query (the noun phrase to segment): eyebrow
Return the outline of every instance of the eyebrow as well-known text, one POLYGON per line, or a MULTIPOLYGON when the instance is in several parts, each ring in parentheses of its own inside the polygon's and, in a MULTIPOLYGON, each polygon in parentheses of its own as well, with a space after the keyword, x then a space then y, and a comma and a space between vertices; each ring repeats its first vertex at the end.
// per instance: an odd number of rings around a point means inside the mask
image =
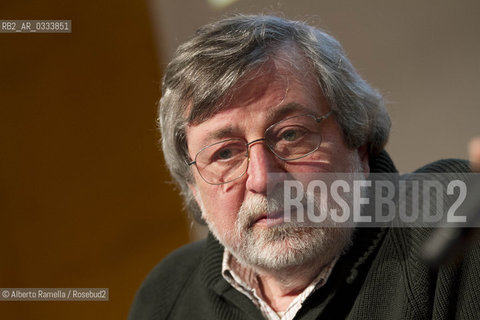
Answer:
MULTIPOLYGON (((303 114, 316 113, 309 109, 303 105, 295 102, 291 102, 278 108, 276 108, 267 112, 266 119, 268 124, 272 124, 281 120, 288 116, 298 112, 303 114)), ((230 137, 234 134, 235 130, 231 125, 228 126, 210 133, 205 141, 205 143, 222 139, 230 137)))
POLYGON ((234 130, 232 126, 228 126, 228 127, 223 128, 212 133, 208 135, 208 140, 218 140, 232 135, 234 131, 234 130))
POLYGON ((272 124, 281 120, 288 116, 293 115, 298 112, 304 114, 316 114, 315 112, 303 105, 295 102, 292 102, 287 104, 273 110, 269 110, 267 113, 267 122, 271 124, 272 124))

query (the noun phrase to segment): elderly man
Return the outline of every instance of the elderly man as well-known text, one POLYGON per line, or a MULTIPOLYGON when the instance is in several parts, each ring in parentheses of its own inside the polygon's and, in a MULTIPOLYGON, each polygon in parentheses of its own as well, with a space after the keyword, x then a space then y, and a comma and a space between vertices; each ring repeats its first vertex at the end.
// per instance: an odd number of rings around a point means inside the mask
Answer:
MULTIPOLYGON (((198 220, 206 222, 211 233, 206 240, 188 245, 174 252, 153 270, 138 293, 130 314, 131 319, 423 319, 477 318, 478 314, 478 269, 466 260, 478 260, 479 252, 475 250, 458 265, 431 271, 420 260, 420 248, 427 235, 422 229, 350 228, 330 228, 322 224, 311 226, 284 223, 281 208, 272 209, 271 199, 267 196, 268 182, 272 174, 354 173, 365 176, 375 172, 396 172, 394 165, 383 149, 389 135, 390 121, 381 96, 357 74, 337 41, 322 31, 302 23, 269 16, 243 16, 239 15, 210 24, 200 29, 192 39, 180 46, 165 72, 159 116, 163 150, 168 167, 178 185, 190 213, 198 220)), ((464 162, 444 161, 432 166, 438 170, 455 171, 469 170, 464 162)))

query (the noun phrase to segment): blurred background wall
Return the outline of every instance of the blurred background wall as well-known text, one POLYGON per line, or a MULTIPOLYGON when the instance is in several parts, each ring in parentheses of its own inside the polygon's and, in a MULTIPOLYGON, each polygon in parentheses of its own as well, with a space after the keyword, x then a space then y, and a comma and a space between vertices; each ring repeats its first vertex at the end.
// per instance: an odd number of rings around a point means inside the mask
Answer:
POLYGON ((110 302, 0 302, 0 319, 126 319, 130 304, 139 285, 150 269, 170 251, 189 241, 191 226, 181 209, 181 202, 172 187, 157 145, 158 136, 155 126, 155 104, 160 95, 159 87, 162 71, 175 47, 186 39, 201 25, 229 12, 248 12, 281 13, 286 17, 304 20, 324 28, 340 40, 359 72, 385 95, 394 125, 388 149, 403 173, 438 158, 453 157, 465 158, 467 140, 479 132, 480 111, 477 94, 480 90, 480 44, 478 40, 480 5, 477 1, 386 1, 376 0, 354 1, 290 1, 244 0, 223 2, 198 0, 170 1, 165 0, 135 1, 45 1, 0 2, 0 19, 71 19, 73 32, 69 34, 0 34, 0 243, 0 287, 106 287, 110 289, 110 302))
POLYGON ((0 287, 105 287, 110 289, 110 302, 0 302, 0 319, 125 319, 136 290, 150 269, 172 249, 188 241, 188 226, 178 198, 171 188, 158 147, 155 120, 161 73, 157 59, 146 3, 141 1, 44 1, 2 1, 0 5, 0 19, 72 19, 72 34, 0 34, 0 216, 0 287))
POLYGON ((160 49, 165 58, 170 57, 178 45, 188 38, 197 27, 222 15, 229 12, 279 14, 289 18, 306 21, 326 30, 340 41, 359 73, 370 83, 384 94, 388 104, 388 109, 393 119, 393 128, 388 149, 401 172, 409 172, 435 159, 450 157, 466 157, 466 143, 472 136, 479 133, 480 106, 477 94, 480 89, 480 42, 477 37, 480 30, 480 2, 473 0, 452 1, 448 0, 403 1, 389 0, 297 0, 293 1, 237 0, 181 1, 149 0, 159 27, 157 36, 163 39, 160 49), (232 3, 220 10, 220 4, 232 3), (216 4, 216 9, 204 3, 216 4))

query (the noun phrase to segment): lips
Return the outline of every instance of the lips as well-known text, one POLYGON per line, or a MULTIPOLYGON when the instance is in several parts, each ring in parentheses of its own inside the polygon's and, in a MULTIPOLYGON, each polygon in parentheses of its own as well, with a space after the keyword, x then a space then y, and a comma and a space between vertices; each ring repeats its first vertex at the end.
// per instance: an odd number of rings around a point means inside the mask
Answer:
POLYGON ((267 227, 272 226, 283 223, 284 217, 283 210, 279 210, 274 212, 262 214, 259 218, 254 221, 253 225, 258 225, 267 227))

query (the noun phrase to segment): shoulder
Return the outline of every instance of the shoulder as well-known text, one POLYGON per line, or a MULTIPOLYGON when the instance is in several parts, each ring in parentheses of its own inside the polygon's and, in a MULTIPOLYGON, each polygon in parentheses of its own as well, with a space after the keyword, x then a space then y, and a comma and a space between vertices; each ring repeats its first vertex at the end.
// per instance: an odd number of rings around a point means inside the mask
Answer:
POLYGON ((130 311, 129 319, 161 319, 165 317, 174 304, 181 291, 200 264, 206 247, 206 240, 202 240, 184 246, 174 251, 158 264, 154 268, 146 278, 137 293, 130 311))
MULTIPOLYGON (((415 227, 401 228, 391 228, 388 233, 389 242, 394 248, 398 259, 401 276, 408 285, 406 285, 405 294, 417 311, 427 306, 435 312, 441 312, 435 309, 437 304, 451 305, 451 301, 456 301, 459 314, 468 314, 468 309, 477 308, 480 301, 480 294, 470 284, 471 280, 477 278, 480 271, 480 248, 479 241, 462 242, 462 247, 456 256, 452 253, 452 259, 433 267, 425 261, 426 243, 431 241, 432 237, 437 233, 438 229, 419 225, 415 227)), ((454 179, 460 179, 468 182, 468 176, 471 172, 468 161, 457 159, 444 159, 425 165, 413 173, 428 174, 423 176, 438 179, 443 185, 454 179)), ((445 205, 451 204, 449 199, 444 198, 445 205)))
MULTIPOLYGON (((433 179, 439 182, 444 189, 450 181, 454 179, 460 179, 463 181, 468 181, 468 176, 471 172, 468 161, 457 159, 443 159, 425 165, 416 170, 411 174, 404 175, 399 178, 402 180, 419 179, 417 180, 433 179)), ((425 243, 431 236, 435 229, 426 225, 422 224, 423 219, 419 218, 419 223, 415 222, 406 228, 392 228, 390 233, 396 238, 395 243, 400 244, 399 249, 404 256, 416 260, 423 258, 423 247, 425 243)), ((448 197, 442 197, 441 200, 444 206, 438 207, 433 204, 425 208, 422 204, 422 199, 418 199, 422 196, 413 197, 413 192, 422 192, 421 189, 414 191, 407 188, 405 198, 401 202, 409 213, 414 207, 419 210, 423 210, 420 214, 424 216, 431 216, 439 212, 443 214, 442 208, 446 208, 452 199, 448 197), (429 208, 430 211, 423 212, 429 208)), ((433 197, 427 197, 428 201, 438 200, 433 197)))
POLYGON ((444 159, 433 162, 425 165, 415 171, 415 173, 470 173, 471 171, 468 160, 449 158, 451 159, 444 159))

